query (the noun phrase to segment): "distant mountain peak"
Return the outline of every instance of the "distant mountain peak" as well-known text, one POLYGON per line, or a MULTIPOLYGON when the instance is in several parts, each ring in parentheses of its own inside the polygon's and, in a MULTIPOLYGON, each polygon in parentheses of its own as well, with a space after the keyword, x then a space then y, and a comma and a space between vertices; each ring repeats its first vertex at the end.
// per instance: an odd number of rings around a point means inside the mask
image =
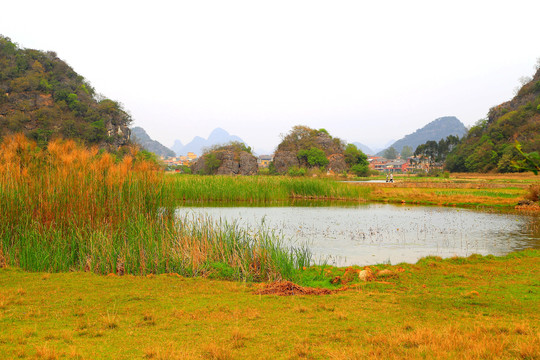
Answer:
POLYGON ((214 136, 219 136, 224 135, 229 136, 230 134, 225 130, 219 127, 212 130, 212 131, 209 136, 209 138, 213 137, 214 136))
POLYGON ((131 129, 132 133, 132 140, 146 150, 150 152, 154 153, 159 156, 174 157, 175 155, 174 151, 166 147, 157 141, 152 139, 151 138, 142 127, 134 127, 131 129))
POLYGON ((374 153, 372 149, 368 146, 362 143, 358 142, 353 142, 352 144, 354 145, 364 153, 370 155, 371 155, 374 153))
POLYGON ((175 142, 173 149, 177 155, 184 155, 188 153, 188 152, 192 152, 200 156, 204 151, 206 149, 211 147, 215 145, 219 145, 228 143, 234 141, 245 142, 239 137, 234 135, 230 135, 227 131, 219 127, 212 130, 208 138, 206 139, 199 136, 195 136, 190 142, 184 145, 178 140, 178 144, 175 142))
POLYGON ((462 137, 468 132, 465 126, 456 116, 443 116, 432 121, 423 127, 395 142, 391 146, 399 152, 401 152, 404 146, 408 146, 412 148, 413 152, 419 145, 426 143, 428 141, 438 141, 452 135, 462 137))

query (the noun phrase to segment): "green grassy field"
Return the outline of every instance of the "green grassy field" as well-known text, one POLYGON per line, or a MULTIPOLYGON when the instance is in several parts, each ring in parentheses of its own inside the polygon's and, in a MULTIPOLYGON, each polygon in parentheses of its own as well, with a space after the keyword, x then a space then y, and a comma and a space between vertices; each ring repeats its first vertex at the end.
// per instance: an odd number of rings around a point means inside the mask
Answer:
MULTIPOLYGON (((391 269, 394 273, 368 282, 353 281, 347 290, 320 296, 294 296, 256 295, 259 284, 183 277, 171 274, 146 277, 136 276, 102 276, 83 272, 51 273, 25 272, 12 267, 0 270, 0 352, 2 358, 43 359, 334 359, 450 358, 455 359, 538 359, 540 352, 540 278, 536 275, 540 269, 540 252, 529 250, 502 257, 480 256, 448 259, 426 258, 413 265, 379 266, 371 269, 391 269)), ((324 272, 328 283, 336 276, 343 275, 343 269, 308 268, 304 271, 307 278, 324 272)))

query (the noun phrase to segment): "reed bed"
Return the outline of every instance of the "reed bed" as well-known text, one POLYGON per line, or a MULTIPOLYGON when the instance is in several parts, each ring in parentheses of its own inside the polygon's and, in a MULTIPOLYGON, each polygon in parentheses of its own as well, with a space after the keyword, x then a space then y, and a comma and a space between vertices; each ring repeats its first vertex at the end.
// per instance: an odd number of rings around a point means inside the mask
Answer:
MULTIPOLYGON (((144 161, 136 149, 130 149, 120 158, 101 152, 96 148, 86 149, 70 141, 55 140, 44 150, 21 135, 4 138, 0 146, 0 264, 9 264, 33 271, 59 271, 84 270, 104 274, 128 274, 177 273, 184 275, 215 275, 228 278, 261 280, 292 279, 296 270, 312 262, 309 252, 306 248, 288 248, 283 246, 280 238, 266 228, 255 231, 241 229, 233 224, 217 223, 209 219, 178 219, 174 211, 179 200, 177 191, 171 191, 171 182, 152 162, 144 161)), ((192 188, 182 190, 200 195, 199 183, 191 183, 192 188)), ((221 178, 226 187, 232 184, 221 178)), ((223 193, 234 192, 223 189, 223 193)))
POLYGON ((259 176, 241 177, 219 176, 175 175, 169 175, 166 182, 167 192, 175 201, 228 202, 234 201, 255 202, 283 201, 290 199, 315 199, 334 200, 367 201, 372 190, 368 187, 362 187, 327 179, 298 178, 281 176, 259 176))

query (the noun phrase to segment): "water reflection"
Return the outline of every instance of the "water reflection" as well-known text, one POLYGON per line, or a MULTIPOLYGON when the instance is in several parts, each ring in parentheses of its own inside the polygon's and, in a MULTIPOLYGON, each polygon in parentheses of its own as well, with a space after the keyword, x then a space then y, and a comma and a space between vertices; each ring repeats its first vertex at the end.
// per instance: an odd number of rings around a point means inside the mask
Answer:
POLYGON ((401 206, 377 204, 331 206, 309 202, 304 206, 236 207, 184 207, 178 209, 178 215, 201 214, 228 221, 237 221, 239 225, 253 228, 260 226, 263 221, 268 228, 280 230, 291 243, 307 243, 317 259, 326 259, 330 263, 340 266, 382 263, 416 262, 419 258, 429 255, 435 255, 443 257, 460 256, 467 256, 473 253, 501 255, 514 251, 533 247, 540 248, 540 221, 538 217, 524 215, 481 212, 465 209, 434 207, 401 206))

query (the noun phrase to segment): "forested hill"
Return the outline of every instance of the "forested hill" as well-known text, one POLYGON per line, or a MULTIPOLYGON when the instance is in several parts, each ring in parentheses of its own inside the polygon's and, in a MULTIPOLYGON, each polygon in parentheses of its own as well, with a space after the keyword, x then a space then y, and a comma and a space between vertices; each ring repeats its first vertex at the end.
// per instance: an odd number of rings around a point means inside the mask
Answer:
POLYGON ((403 147, 407 146, 414 150, 420 145, 425 143, 428 141, 438 141, 452 135, 460 137, 464 136, 468 130, 459 119, 453 116, 446 116, 434 120, 428 124, 412 133, 397 141, 391 146, 399 152, 402 152, 403 147))
POLYGON ((87 81, 54 53, 21 48, 6 37, 0 35, 0 138, 8 134, 21 132, 43 145, 55 137, 78 139, 84 143, 114 149, 129 142, 130 132, 128 125, 132 120, 119 103, 109 99, 100 98, 87 81))
POLYGON ((523 151, 528 153, 540 150, 540 67, 533 78, 522 87, 513 99, 490 109, 487 119, 482 120, 472 127, 464 139, 447 157, 446 168, 451 171, 458 172, 511 172, 516 171, 513 163, 522 159, 515 147, 516 141, 522 144, 523 151))

